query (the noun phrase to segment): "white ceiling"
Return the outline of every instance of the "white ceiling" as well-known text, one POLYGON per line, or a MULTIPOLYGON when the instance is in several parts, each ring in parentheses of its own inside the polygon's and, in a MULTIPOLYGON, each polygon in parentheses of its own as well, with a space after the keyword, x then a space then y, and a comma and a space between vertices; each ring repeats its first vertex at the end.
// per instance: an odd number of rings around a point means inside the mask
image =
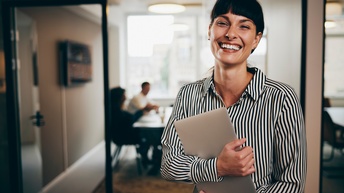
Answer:
POLYGON ((176 3, 181 4, 186 6, 186 12, 192 11, 196 9, 201 9, 203 5, 205 9, 205 6, 210 9, 215 1, 216 0, 167 0, 169 1, 163 0, 110 0, 108 1, 111 7, 112 6, 117 6, 121 8, 121 10, 125 10, 125 12, 147 12, 147 9, 150 4, 163 3, 167 3, 165 2, 172 3, 176 3))
MULTIPOLYGON (((128 13, 132 12, 141 13, 147 13, 147 9, 150 4, 161 3, 167 3, 165 2, 173 3, 177 3, 186 5, 186 12, 181 14, 196 13, 200 13, 201 11, 199 10, 204 10, 209 13, 211 11, 212 7, 216 0, 109 0, 110 5, 113 6, 119 6, 121 10, 123 10, 128 13)), ((343 14, 341 15, 331 16, 329 15, 325 18, 328 20, 332 20, 336 22, 338 27, 330 29, 327 31, 337 33, 343 31, 344 27, 344 16, 343 14)), ((327 0, 327 2, 338 2, 342 4, 342 9, 343 11, 344 0, 327 0)), ((257 0, 262 3, 260 4, 269 3, 269 0, 257 0)), ((301 0, 300 0, 300 4, 301 4, 301 0)), ((344 13, 344 11, 341 12, 344 13)))
MULTIPOLYGON (((109 4, 113 6, 119 6, 125 10, 131 11, 140 10, 146 10, 148 6, 148 5, 158 3, 167 3, 165 2, 172 3, 176 3, 186 5, 187 7, 202 6, 208 6, 207 9, 211 9, 212 6, 216 0, 108 0, 109 4)), ((327 0, 327 2, 338 2, 344 5, 344 0, 327 0)), ((264 3, 264 1, 269 2, 266 0, 258 0, 259 2, 264 3)))
POLYGON ((167 0, 169 1, 163 0, 108 0, 109 4, 125 4, 142 3, 148 5, 148 4, 163 3, 170 3, 187 4, 201 4, 206 1, 204 0, 167 0))

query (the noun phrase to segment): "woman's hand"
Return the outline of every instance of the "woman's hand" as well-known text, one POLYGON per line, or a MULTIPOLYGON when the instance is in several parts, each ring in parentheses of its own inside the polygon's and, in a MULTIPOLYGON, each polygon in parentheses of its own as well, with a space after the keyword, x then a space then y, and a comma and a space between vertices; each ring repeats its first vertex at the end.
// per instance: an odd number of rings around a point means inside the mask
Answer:
POLYGON ((254 163, 254 158, 253 149, 249 146, 248 146, 241 148, 241 147, 246 141, 246 139, 237 139, 225 145, 225 146, 220 153, 217 160, 217 166, 218 176, 228 176, 226 175, 235 176, 246 176, 254 172, 255 172, 254 163))

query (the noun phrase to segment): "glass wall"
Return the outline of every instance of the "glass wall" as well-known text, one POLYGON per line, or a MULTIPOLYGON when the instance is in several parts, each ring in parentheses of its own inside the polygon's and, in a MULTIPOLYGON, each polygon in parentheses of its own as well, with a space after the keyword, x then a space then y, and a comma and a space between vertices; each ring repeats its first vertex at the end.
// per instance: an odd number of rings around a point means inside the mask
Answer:
POLYGON ((339 2, 327 2, 326 5, 326 11, 325 34, 325 52, 324 75, 324 96, 331 99, 334 103, 335 106, 343 106, 344 103, 339 101, 344 98, 344 84, 343 86, 344 78, 343 74, 344 72, 344 24, 343 5, 339 2))

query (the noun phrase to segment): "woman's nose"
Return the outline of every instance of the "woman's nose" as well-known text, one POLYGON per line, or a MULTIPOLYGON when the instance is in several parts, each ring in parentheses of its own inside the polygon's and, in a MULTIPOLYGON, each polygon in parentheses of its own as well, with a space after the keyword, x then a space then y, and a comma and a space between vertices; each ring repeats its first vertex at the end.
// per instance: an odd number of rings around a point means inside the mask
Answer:
POLYGON ((236 38, 237 36, 236 31, 232 26, 230 27, 229 28, 225 36, 230 40, 236 38))

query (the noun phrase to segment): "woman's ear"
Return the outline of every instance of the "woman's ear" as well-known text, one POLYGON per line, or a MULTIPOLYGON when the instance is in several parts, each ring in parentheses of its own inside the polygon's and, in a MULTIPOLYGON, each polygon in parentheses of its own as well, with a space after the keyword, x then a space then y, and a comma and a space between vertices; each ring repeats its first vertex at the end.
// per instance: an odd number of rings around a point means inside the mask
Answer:
POLYGON ((260 31, 256 36, 254 41, 253 44, 251 52, 252 54, 256 48, 257 48, 260 41, 262 37, 262 33, 260 31))
POLYGON ((258 45, 262 37, 262 33, 260 32, 256 35, 255 39, 255 43, 254 41, 255 47, 254 45, 255 49, 258 45))
POLYGON ((211 24, 209 24, 208 29, 208 33, 207 34, 208 38, 207 36, 208 40, 210 40, 210 35, 211 35, 210 31, 211 27, 211 24))

